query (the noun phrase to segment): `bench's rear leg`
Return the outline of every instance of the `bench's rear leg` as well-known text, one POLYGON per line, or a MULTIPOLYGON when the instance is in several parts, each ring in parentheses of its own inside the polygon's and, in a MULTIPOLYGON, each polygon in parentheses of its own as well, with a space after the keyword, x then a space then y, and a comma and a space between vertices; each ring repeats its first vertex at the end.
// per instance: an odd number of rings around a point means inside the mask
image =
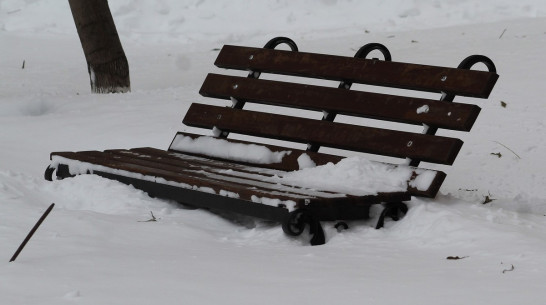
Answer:
POLYGON ((402 202, 389 202, 391 203, 386 203, 384 208, 382 212, 379 217, 378 221, 376 225, 376 229, 381 229, 384 225, 384 221, 385 217, 389 217, 394 220, 397 221, 401 218, 400 217, 406 214, 408 210, 408 208, 406 204, 402 202))
POLYGON ((282 223, 282 228, 284 232, 288 235, 293 236, 299 236, 304 232, 306 224, 309 225, 309 232, 313 236, 309 243, 312 245, 320 245, 325 244, 325 236, 324 232, 320 223, 309 210, 298 209, 290 213, 286 219, 282 223))
POLYGON ((74 177, 74 175, 70 174, 69 168, 68 165, 60 164, 56 166, 58 167, 53 167, 50 165, 45 169, 44 176, 45 180, 49 181, 53 181, 53 173, 56 173, 56 179, 59 180, 69 177, 74 177))

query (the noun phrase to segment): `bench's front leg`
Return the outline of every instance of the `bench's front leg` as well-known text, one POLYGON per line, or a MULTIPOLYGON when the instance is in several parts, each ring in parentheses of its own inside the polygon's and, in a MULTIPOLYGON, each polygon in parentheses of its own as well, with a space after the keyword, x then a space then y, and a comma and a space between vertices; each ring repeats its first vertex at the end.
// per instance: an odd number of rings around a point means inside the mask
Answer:
POLYGON ((400 220, 400 216, 402 216, 406 214, 408 210, 408 208, 406 204, 402 202, 388 202, 390 203, 385 203, 385 206, 382 212, 379 217, 376 227, 376 229, 379 229, 383 227, 385 217, 389 217, 396 221, 400 220))
POLYGON ((282 226, 283 231, 288 235, 293 236, 299 236, 304 232, 306 224, 309 225, 309 233, 313 236, 309 243, 314 246, 325 244, 325 235, 319 220, 314 216, 312 212, 306 209, 298 209, 288 214, 288 217, 283 221, 282 226))

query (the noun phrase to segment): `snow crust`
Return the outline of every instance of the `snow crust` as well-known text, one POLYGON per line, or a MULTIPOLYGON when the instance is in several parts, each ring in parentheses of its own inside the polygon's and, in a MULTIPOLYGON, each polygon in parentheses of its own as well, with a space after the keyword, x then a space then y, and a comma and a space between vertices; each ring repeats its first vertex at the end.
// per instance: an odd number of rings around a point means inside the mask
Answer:
POLYGON ((253 144, 233 143, 223 139, 208 137, 193 138, 178 134, 171 144, 170 149, 182 152, 200 154, 207 156, 251 163, 262 164, 281 163, 284 156, 289 155, 292 151, 286 151, 274 152, 262 145, 253 144))
POLYGON ((416 112, 419 114, 426 113, 428 113, 429 109, 429 106, 428 105, 424 105, 422 106, 418 108, 417 108, 416 112))
POLYGON ((312 160, 310 156, 304 153, 299 156, 297 160, 299 168, 300 169, 311 168, 316 166, 316 163, 312 160))
MULTIPOLYGON (((412 174, 412 170, 406 166, 396 166, 370 161, 362 157, 349 157, 338 162, 337 164, 329 163, 325 165, 302 169, 298 171, 290 172, 278 178, 279 182, 284 184, 304 186, 309 188, 341 192, 353 195, 373 195, 379 192, 398 192, 407 190, 408 182, 412 174)), ((417 185, 421 186, 425 183, 422 181, 417 185)))
POLYGON ((541 304, 546 297, 546 233, 546 188, 544 103, 546 2, 541 0, 462 0, 458 1, 406 0, 395 1, 303 0, 258 1, 166 0, 162 1, 120 0, 109 2, 131 69, 132 92, 125 94, 91 95, 86 64, 67 1, 0 0, 0 259, 0 303, 13 305, 32 304, 313 304, 500 304, 541 304), (495 62, 500 78, 488 101, 458 97, 454 101, 478 104, 483 109, 470 133, 441 131, 442 135, 460 137, 465 143, 453 166, 434 166, 448 174, 437 199, 411 199, 408 214, 399 222, 387 221, 384 230, 373 229, 380 207, 373 207, 369 221, 349 221, 350 230, 337 232, 332 221, 323 223, 328 244, 310 248, 304 238, 287 238, 277 224, 241 217, 218 215, 150 197, 135 188, 91 174, 49 183, 42 179, 51 152, 140 147, 166 148, 176 131, 200 132, 179 123, 191 102, 213 102, 197 94, 207 72, 221 73, 212 66, 219 47, 226 43, 259 47, 274 36, 291 36, 303 51, 353 56, 359 46, 376 41, 389 47, 393 60, 455 67, 469 54, 485 54, 495 62), (32 226, 53 201, 56 206, 15 262, 7 263, 32 226))

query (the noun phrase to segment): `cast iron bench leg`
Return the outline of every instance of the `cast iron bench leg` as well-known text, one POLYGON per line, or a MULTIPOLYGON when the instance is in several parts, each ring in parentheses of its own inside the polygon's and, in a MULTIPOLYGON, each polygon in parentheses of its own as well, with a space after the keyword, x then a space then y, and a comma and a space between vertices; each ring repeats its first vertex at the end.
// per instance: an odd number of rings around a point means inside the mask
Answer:
POLYGON ((384 208, 378 220, 376 227, 376 229, 379 229, 383 227, 385 217, 389 217, 396 221, 398 221, 399 220, 401 215, 405 215, 407 213, 408 209, 407 205, 405 203, 401 202, 393 202, 389 203, 386 203, 384 208))
POLYGON ((320 223, 309 210, 299 209, 289 213, 287 218, 283 221, 282 226, 283 231, 288 235, 293 236, 297 236, 301 235, 304 231, 306 223, 309 226, 309 232, 313 236, 309 243, 312 245, 320 245, 325 244, 325 236, 324 232, 320 223))

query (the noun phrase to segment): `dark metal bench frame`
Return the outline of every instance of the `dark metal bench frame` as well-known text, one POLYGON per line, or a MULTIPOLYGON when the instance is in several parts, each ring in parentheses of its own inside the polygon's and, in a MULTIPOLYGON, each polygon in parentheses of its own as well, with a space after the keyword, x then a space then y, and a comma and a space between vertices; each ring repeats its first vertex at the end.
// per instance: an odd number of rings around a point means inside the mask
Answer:
MULTIPOLYGON (((252 166, 284 170, 294 170, 295 158, 304 153, 310 155, 317 164, 340 161, 343 157, 318 153, 319 147, 341 145, 345 149, 398 157, 407 158, 409 167, 417 167, 421 161, 451 165, 462 146, 462 140, 436 136, 432 137, 441 128, 469 131, 478 115, 481 108, 470 104, 455 104, 447 106, 458 95, 487 98, 498 77, 495 66, 489 58, 481 55, 468 56, 456 69, 408 64, 391 64, 391 54, 385 46, 375 43, 365 45, 355 54, 354 58, 365 59, 373 50, 383 53, 384 60, 375 59, 358 62, 376 73, 366 73, 350 68, 354 61, 348 57, 303 53, 299 52, 296 44, 290 38, 278 37, 271 40, 262 48, 250 48, 231 46, 224 46, 215 63, 217 67, 240 70, 251 70, 246 78, 209 74, 200 91, 203 96, 233 100, 231 109, 198 104, 192 104, 183 122, 188 126, 212 128, 217 138, 225 139, 232 132, 298 142, 307 144, 307 150, 290 149, 294 152, 286 163, 252 166), (307 128, 327 126, 350 105, 343 105, 344 97, 354 100, 364 99, 373 105, 377 104, 372 115, 365 108, 348 110, 352 115, 412 124, 424 124, 423 134, 389 131, 388 141, 411 149, 386 149, 376 129, 337 123, 336 128, 344 132, 336 134, 304 139, 287 133, 280 134, 260 128, 258 123, 262 119, 287 119, 289 123, 298 123, 307 128), (451 109, 463 118, 461 122, 445 120, 432 110, 430 115, 416 117, 401 107, 394 108, 382 100, 391 96, 358 91, 349 90, 353 82, 421 91, 439 92, 443 95, 435 103, 451 109), (233 98, 235 90, 252 86, 263 72, 335 80, 339 80, 338 90, 317 86, 306 86, 308 91, 331 97, 332 101, 317 105, 314 100, 302 93, 294 104, 285 100, 279 102, 275 96, 294 85, 294 95, 301 91, 302 85, 258 80, 274 89, 277 84, 280 89, 272 92, 268 100, 261 100, 258 93, 248 89, 244 98, 233 98), (245 110, 241 110, 247 102, 316 110, 324 112, 322 120, 298 119, 245 110), (484 63, 489 72, 473 71, 472 76, 486 84, 484 88, 467 81, 462 70, 469 70, 477 63, 484 63), (393 77, 384 72, 387 64, 390 69, 405 68, 395 78, 403 78, 403 85, 390 83, 393 77), (340 69, 329 69, 323 73, 313 74, 320 59, 340 69), (230 123, 239 113, 246 121, 245 126, 230 123), (429 151, 433 144, 437 149, 432 153, 413 152, 412 145, 429 151), (272 50, 281 44, 289 45, 291 51, 272 50), (428 79, 419 79, 419 69, 427 71, 428 79), (278 56, 283 59, 273 63, 267 60, 268 56, 278 56), (357 140, 355 147, 351 147, 349 135, 357 140), (362 133, 363 129, 370 132, 369 139, 362 133), (437 75, 435 80, 430 80, 430 75, 437 75), (249 61, 257 67, 249 68, 249 61), (257 121, 248 120, 249 116, 257 121)), ((371 204, 385 203, 385 207, 378 220, 377 228, 383 227, 384 217, 390 216, 394 219, 407 211, 407 206, 402 202, 410 200, 412 196, 435 197, 445 177, 445 173, 437 171, 435 179, 427 191, 409 187, 407 192, 384 193, 375 195, 326 200, 302 200, 297 203, 297 209, 291 212, 281 206, 276 207, 188 188, 184 188, 99 170, 91 172, 106 178, 117 180, 148 192, 150 196, 171 199, 193 206, 230 211, 260 218, 281 222, 285 233, 294 236, 302 234, 307 224, 310 228, 312 246, 326 242, 320 221, 364 219, 368 217, 371 204)), ((106 167, 110 167, 131 172, 169 177, 174 175, 163 171, 169 166, 186 166, 186 162, 168 156, 174 150, 164 151, 148 148, 129 150, 111 150, 103 152, 56 152, 51 155, 106 167), (131 154, 151 154, 157 165, 132 158, 131 154), (113 164, 115 158, 129 163, 113 164)), ((58 180, 74 176, 68 165, 63 163, 47 167, 45 178, 52 181, 54 171, 58 180)), ((424 99, 401 97, 415 109, 424 99)), ((209 159, 218 166, 229 166, 230 161, 209 159)), ((279 151, 286 148, 265 144, 272 151, 279 151)), ((178 135, 195 138, 200 136, 178 132, 178 135)), ((232 143, 243 143, 247 142, 228 139, 232 143)), ((190 177, 191 182, 199 178, 190 177)))

